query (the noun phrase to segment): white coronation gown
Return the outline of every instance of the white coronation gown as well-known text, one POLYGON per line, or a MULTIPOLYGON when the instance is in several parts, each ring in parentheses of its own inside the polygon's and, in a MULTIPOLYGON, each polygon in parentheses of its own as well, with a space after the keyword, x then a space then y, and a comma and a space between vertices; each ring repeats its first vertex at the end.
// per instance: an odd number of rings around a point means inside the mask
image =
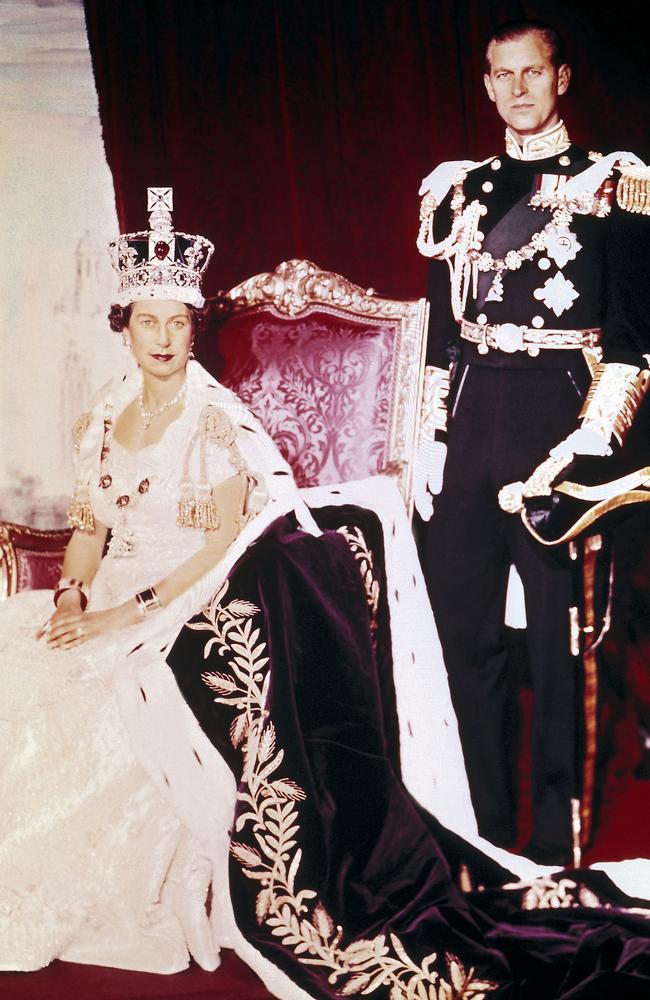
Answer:
MULTIPOLYGON (((228 569, 223 565, 167 608, 143 622, 67 650, 50 650, 34 633, 52 614, 52 591, 22 592, 0 605, 0 970, 34 970, 56 958, 158 972, 173 972, 188 966, 188 949, 205 969, 218 966, 217 919, 210 926, 203 906, 211 875, 210 863, 178 817, 161 782, 147 772, 132 751, 134 732, 124 722, 130 705, 145 696, 127 654, 146 640, 161 648, 218 587, 228 569)), ((218 402, 234 420, 249 413, 195 363, 190 363, 185 409, 157 444, 131 455, 109 436, 110 452, 100 467, 98 453, 87 460, 91 501, 96 518, 113 529, 114 539, 92 582, 89 611, 115 606, 166 576, 204 544, 202 532, 175 524, 184 452, 192 440, 205 402, 218 402), (120 539, 132 532, 133 554, 120 556, 120 539), (132 497, 125 519, 114 502, 121 493, 132 497), (100 488, 99 474, 111 476, 111 488, 100 488), (141 481, 148 480, 148 492, 138 493, 141 481)), ((265 483, 269 463, 286 465, 260 432, 255 444, 241 443, 244 456, 265 483)), ((231 563, 263 524, 292 505, 274 501, 242 533, 223 563, 231 563)), ((210 448, 209 474, 212 485, 234 474, 225 449, 210 448)), ((135 376, 108 391, 116 417, 138 390, 139 379, 135 376)), ((89 433, 92 451, 100 452, 105 401, 95 404, 89 433)), ((187 730, 164 733, 165 752, 172 759, 187 749, 187 730)), ((233 806, 233 793, 224 764, 223 799, 219 814, 226 832, 233 806)), ((213 885, 214 910, 220 895, 213 885)))

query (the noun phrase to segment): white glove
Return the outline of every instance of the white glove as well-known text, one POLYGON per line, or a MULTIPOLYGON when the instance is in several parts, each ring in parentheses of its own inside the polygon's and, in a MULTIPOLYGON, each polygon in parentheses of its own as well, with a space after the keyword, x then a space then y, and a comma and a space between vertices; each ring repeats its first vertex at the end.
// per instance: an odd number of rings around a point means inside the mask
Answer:
POLYGON ((433 497, 441 492, 443 481, 443 474, 447 451, 445 442, 432 440, 421 440, 414 459, 413 494, 415 506, 422 519, 426 521, 430 520, 433 513, 433 497))
POLYGON ((434 197, 437 204, 442 201, 454 182, 461 170, 467 170, 477 166, 476 161, 466 160, 459 160, 455 161, 446 161, 440 164, 422 180, 418 193, 420 197, 430 192, 434 197))
POLYGON ((554 458, 560 458, 575 455, 586 455, 604 457, 612 454, 612 450, 605 438, 595 430, 581 427, 574 431, 549 452, 550 456, 554 458))
POLYGON ((517 481, 506 485, 499 490, 498 498, 499 505, 504 512, 511 513, 519 513, 523 507, 523 492, 525 484, 521 481, 517 481))

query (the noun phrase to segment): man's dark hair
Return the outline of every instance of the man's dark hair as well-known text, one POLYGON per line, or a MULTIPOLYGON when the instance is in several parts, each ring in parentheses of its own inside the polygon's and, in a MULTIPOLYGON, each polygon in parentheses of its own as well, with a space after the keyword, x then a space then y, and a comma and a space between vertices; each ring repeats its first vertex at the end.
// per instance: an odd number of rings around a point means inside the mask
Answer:
POLYGON ((489 55, 490 47, 493 43, 515 40, 530 33, 537 33, 542 36, 548 47, 550 61, 557 70, 565 61, 565 52, 563 40, 557 29, 542 21, 530 19, 519 19, 510 21, 494 29, 487 40, 485 50, 485 72, 489 74, 491 67, 489 55))

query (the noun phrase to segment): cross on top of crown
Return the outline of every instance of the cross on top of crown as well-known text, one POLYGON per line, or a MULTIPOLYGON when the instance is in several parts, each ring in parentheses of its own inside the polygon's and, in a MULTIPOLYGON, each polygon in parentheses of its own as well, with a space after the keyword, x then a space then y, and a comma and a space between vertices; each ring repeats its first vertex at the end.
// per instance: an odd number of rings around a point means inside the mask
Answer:
MULTIPOLYGON (((159 244, 161 240, 166 240, 168 244, 172 245, 174 236, 171 211, 173 204, 173 190, 170 186, 163 188, 147 188, 149 218, 151 230, 150 239, 150 258, 155 245, 159 244)), ((165 247, 169 250, 170 246, 165 247)))
POLYGON ((158 208, 163 208, 170 212, 173 208, 173 188, 169 187, 151 187, 147 188, 147 211, 151 212, 158 208))

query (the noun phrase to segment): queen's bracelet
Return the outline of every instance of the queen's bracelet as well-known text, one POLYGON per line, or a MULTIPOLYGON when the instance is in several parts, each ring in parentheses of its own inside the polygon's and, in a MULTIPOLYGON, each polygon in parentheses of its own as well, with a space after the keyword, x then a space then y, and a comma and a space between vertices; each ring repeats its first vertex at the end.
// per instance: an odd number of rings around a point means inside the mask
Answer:
POLYGON ((160 601, 154 588, 151 587, 136 593, 135 598, 138 608, 139 613, 143 618, 147 617, 157 610, 161 609, 160 601))
POLYGON ((58 602, 62 594, 69 590, 76 590, 79 594, 81 610, 84 611, 88 603, 88 591, 83 582, 74 578, 61 578, 58 582, 54 591, 53 600, 55 606, 58 606, 58 602))

